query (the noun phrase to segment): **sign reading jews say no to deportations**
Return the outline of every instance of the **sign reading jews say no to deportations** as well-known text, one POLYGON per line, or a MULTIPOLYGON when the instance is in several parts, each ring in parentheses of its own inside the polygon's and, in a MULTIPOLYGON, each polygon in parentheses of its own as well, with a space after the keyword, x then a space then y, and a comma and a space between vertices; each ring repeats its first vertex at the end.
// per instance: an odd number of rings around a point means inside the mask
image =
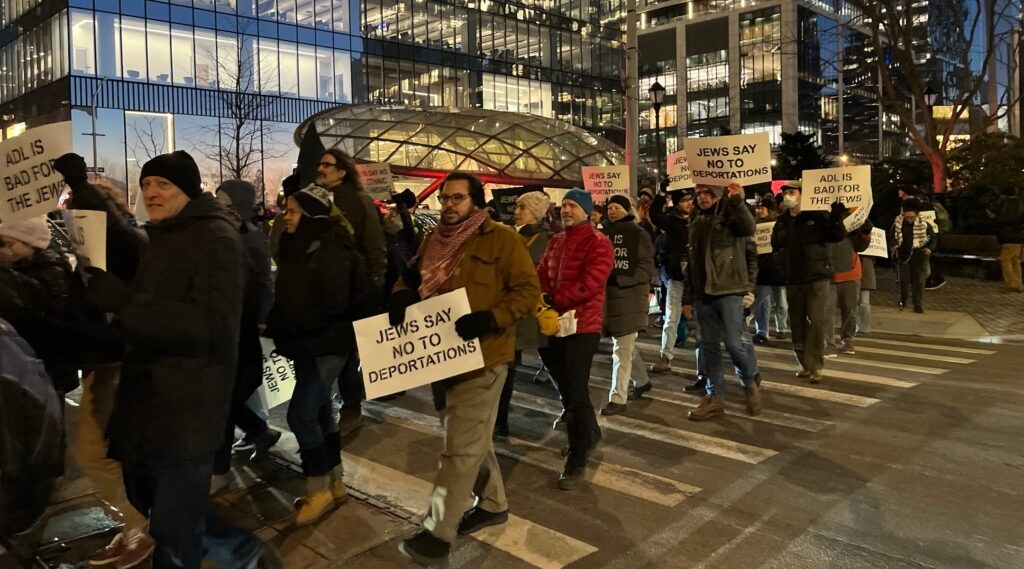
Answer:
POLYGON ((685 150, 680 150, 669 155, 667 161, 667 171, 669 179, 668 191, 671 191, 695 187, 689 168, 685 150))
POLYGON ((614 195, 626 195, 630 194, 629 166, 620 165, 618 166, 582 166, 581 170, 584 180, 584 188, 591 196, 595 203, 603 203, 610 197, 614 195))
POLYGON ((388 314, 370 317, 353 323, 362 367, 364 385, 367 399, 373 399, 484 368, 484 362, 479 340, 464 341, 455 331, 455 320, 471 311, 465 289, 461 289, 428 299, 409 307, 406 311, 404 324, 390 327, 388 314))
POLYGON ((829 210, 834 202, 839 201, 849 208, 862 207, 870 209, 872 199, 871 190, 871 175, 870 166, 854 166, 804 171, 800 206, 802 211, 829 210))
POLYGON ((713 137, 688 138, 683 141, 691 177, 695 184, 725 186, 732 182, 747 185, 771 181, 771 154, 770 141, 767 133, 750 134, 713 137))
POLYGON ((0 155, 4 159, 0 197, 0 221, 8 223, 46 214, 57 208, 59 197, 65 185, 62 176, 51 166, 55 159, 72 150, 71 121, 66 121, 29 129, 20 135, 0 143, 0 155))
POLYGON ((758 255, 772 253, 773 251, 771 240, 774 227, 776 222, 769 222, 757 223, 755 231, 755 237, 757 252, 758 255))

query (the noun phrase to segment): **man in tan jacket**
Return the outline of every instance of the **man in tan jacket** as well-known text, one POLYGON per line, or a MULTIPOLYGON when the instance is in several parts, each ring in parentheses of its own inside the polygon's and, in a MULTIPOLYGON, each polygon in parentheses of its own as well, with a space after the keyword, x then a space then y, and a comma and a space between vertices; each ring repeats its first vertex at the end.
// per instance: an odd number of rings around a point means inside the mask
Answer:
POLYGON ((516 322, 534 308, 541 296, 536 269, 522 240, 513 230, 490 219, 481 182, 470 174, 454 172, 447 177, 438 196, 442 209, 441 222, 433 233, 425 238, 413 270, 399 282, 387 305, 392 326, 404 321, 406 308, 421 300, 465 287, 472 312, 456 320, 456 331, 464 340, 479 338, 485 364, 483 369, 432 384, 435 404, 440 413, 444 431, 444 443, 430 508, 421 531, 401 544, 400 550, 418 563, 429 565, 446 561, 455 535, 467 535, 482 528, 503 523, 508 519, 508 502, 492 444, 492 431, 509 362, 514 358, 516 322), (474 492, 480 500, 474 508, 474 492))

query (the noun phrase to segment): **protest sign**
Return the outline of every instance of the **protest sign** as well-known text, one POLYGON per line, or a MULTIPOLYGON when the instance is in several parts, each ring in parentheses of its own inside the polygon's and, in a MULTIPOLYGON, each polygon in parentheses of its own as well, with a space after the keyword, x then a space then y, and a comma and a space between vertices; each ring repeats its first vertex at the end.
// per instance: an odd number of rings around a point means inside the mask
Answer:
POLYGON ((773 253, 773 250, 771 240, 773 230, 776 223, 775 221, 770 222, 758 223, 755 230, 755 237, 757 252, 758 255, 773 253))
POLYGON ((632 222, 607 223, 603 230, 613 245, 614 261, 612 275, 616 276, 621 275, 631 276, 635 273, 639 252, 639 233, 635 231, 630 231, 622 226, 628 223, 636 224, 632 222))
POLYGON ((357 164, 356 168, 360 176, 364 190, 372 199, 385 201, 391 197, 394 192, 394 185, 389 163, 385 163, 369 163, 365 164, 357 164))
POLYGON ((62 215, 64 219, 66 231, 76 254, 78 266, 83 267, 95 267, 106 271, 106 242, 107 238, 106 225, 107 212, 103 211, 81 210, 62 210, 62 215))
POLYGON ((293 362, 277 353, 273 340, 266 338, 260 338, 263 352, 263 381, 258 390, 260 400, 266 409, 271 409, 290 400, 295 387, 295 371, 293 362))
POLYGON ((712 137, 688 138, 683 141, 692 181, 696 184, 726 186, 731 182, 747 185, 771 181, 771 151, 768 133, 761 133, 712 137))
POLYGON ((695 187, 689 168, 685 150, 681 150, 669 155, 667 159, 667 172, 669 179, 668 191, 671 191, 695 187))
POLYGON ((626 195, 630 194, 629 165, 619 166, 582 166, 582 173, 584 180, 584 189, 590 193, 594 203, 600 203, 606 201, 608 197, 619 194, 626 195))
POLYGON ((65 186, 62 175, 52 168, 53 161, 62 155, 72 151, 71 121, 66 121, 29 129, 20 135, 0 143, 0 153, 4 158, 3 185, 0 194, 0 221, 9 222, 44 215, 57 208, 59 198, 65 186))
POLYGON ((496 213, 498 213, 501 218, 502 223, 512 226, 515 226, 515 212, 517 205, 517 201, 520 196, 531 191, 540 190, 543 188, 539 187, 521 187, 497 188, 492 190, 492 195, 497 207, 496 213))
POLYGON ((939 229, 937 225, 936 219, 936 213, 933 209, 928 211, 921 211, 918 215, 935 233, 939 233, 939 229))
POLYGON ((878 228, 872 228, 871 241, 869 247, 860 255, 888 258, 889 256, 889 252, 887 244, 887 238, 885 230, 878 228))
POLYGON ((363 372, 363 380, 367 399, 373 399, 483 368, 484 362, 479 340, 463 340, 455 331, 455 320, 471 311, 466 291, 462 288, 446 294, 430 298, 407 308, 404 323, 394 327, 390 326, 388 314, 374 316, 353 323, 363 372))
POLYGON ((871 187, 871 173, 870 166, 854 166, 848 167, 807 170, 803 172, 801 199, 800 207, 802 211, 828 211, 834 202, 839 201, 849 208, 865 206, 869 209, 872 200, 871 187))

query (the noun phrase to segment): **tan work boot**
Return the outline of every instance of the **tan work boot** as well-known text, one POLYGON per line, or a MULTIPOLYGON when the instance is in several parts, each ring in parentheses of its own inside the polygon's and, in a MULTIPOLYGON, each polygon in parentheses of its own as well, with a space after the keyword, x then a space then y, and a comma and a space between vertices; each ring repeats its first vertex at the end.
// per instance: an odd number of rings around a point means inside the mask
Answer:
POLYGON ((296 510, 295 519, 295 526, 301 526, 307 525, 317 522, 327 513, 338 505, 333 490, 333 485, 330 475, 323 476, 312 476, 307 478, 307 495, 295 501, 296 510))
POLYGON ((672 360, 662 355, 658 363, 653 365, 651 371, 655 373, 667 373, 671 371, 671 364, 672 360))
POLYGON ((688 418, 695 421, 702 421, 718 417, 724 415, 724 404, 718 396, 712 395, 706 397, 696 409, 689 411, 688 418))
POLYGON ((760 414, 762 410, 762 401, 759 388, 756 382, 751 382, 751 384, 745 387, 746 401, 746 406, 748 414, 752 416, 756 416, 760 414))

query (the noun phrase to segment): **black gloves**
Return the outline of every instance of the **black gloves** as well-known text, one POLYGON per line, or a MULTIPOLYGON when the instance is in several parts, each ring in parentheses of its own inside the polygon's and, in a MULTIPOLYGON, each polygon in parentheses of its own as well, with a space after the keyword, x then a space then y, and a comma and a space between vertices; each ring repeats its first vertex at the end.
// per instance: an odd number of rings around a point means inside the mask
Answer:
POLYGON ((390 326, 396 326, 404 323, 406 310, 410 306, 420 301, 418 293, 413 289, 405 289, 394 292, 390 297, 387 304, 390 326))
POLYGON ((847 209, 843 203, 837 201, 832 203, 831 208, 831 217, 834 219, 842 219, 846 215, 847 209))
POLYGON ((67 153, 56 159, 53 164, 53 168, 62 175, 65 181, 70 185, 73 183, 87 180, 87 168, 85 160, 82 156, 74 153, 67 153))
POLYGON ((866 220, 859 229, 862 234, 868 235, 872 233, 873 229, 873 225, 870 220, 866 220))
POLYGON ((473 312, 463 316, 456 320, 455 325, 456 331, 463 340, 470 340, 484 336, 497 330, 497 324, 494 316, 492 312, 487 310, 473 312))
POLYGON ((129 296, 129 288, 122 280, 110 273, 94 267, 87 267, 82 270, 87 276, 83 299, 87 303, 106 313, 119 313, 124 306, 129 296))

